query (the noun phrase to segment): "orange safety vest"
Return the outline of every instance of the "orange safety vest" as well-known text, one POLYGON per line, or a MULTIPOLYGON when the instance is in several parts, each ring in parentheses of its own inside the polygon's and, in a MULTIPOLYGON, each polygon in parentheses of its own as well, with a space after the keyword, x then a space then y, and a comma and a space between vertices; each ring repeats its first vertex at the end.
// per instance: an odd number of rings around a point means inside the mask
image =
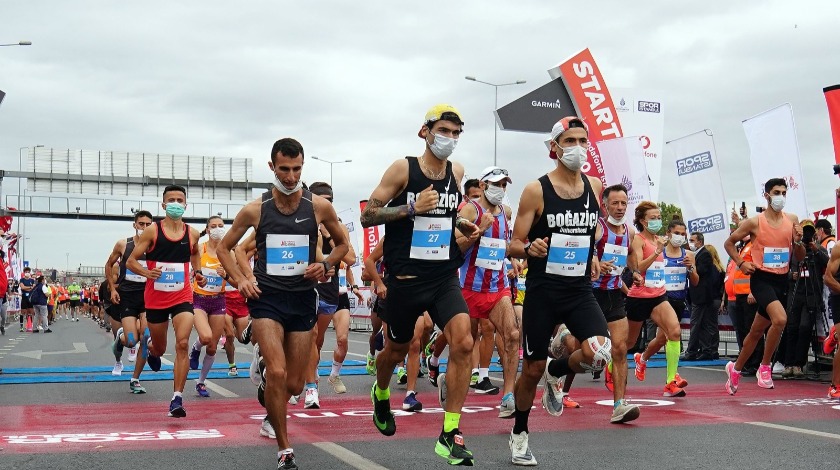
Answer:
MULTIPOLYGON (((736 269, 733 273, 733 290, 736 295, 750 294, 750 276, 744 273, 740 269, 736 269)), ((744 262, 752 262, 752 257, 751 253, 752 243, 748 242, 742 249, 740 253, 739 253, 744 262)))
POLYGON ((831 241, 835 241, 836 240, 834 236, 828 236, 821 242, 821 246, 824 248, 828 249, 828 245, 831 241))
POLYGON ((735 301, 735 296, 733 282, 733 274, 737 269, 734 261, 730 260, 727 266, 724 282, 724 286, 728 301, 735 301))

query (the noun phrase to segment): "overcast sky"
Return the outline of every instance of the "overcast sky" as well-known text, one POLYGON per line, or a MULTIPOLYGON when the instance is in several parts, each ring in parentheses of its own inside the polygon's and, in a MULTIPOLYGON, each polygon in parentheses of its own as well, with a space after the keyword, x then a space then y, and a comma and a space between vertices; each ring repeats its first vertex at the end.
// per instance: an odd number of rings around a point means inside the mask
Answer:
MULTIPOLYGON (((474 175, 493 162, 493 88, 463 79, 466 74, 495 83, 526 80, 528 84, 499 88, 500 107, 550 80, 546 70, 586 47, 590 48, 609 86, 655 90, 664 98, 666 141, 709 127, 714 132, 727 200, 760 204, 752 192, 749 152, 740 121, 787 101, 793 105, 810 210, 817 210, 833 204, 833 150, 822 87, 840 83, 840 37, 837 33, 840 1, 815 1, 800 9, 781 1, 744 2, 708 1, 685 6, 679 1, 624 2, 472 1, 433 3, 317 1, 309 2, 146 1, 140 2, 4 0, 0 6, 0 44, 31 40, 32 47, 0 47, 0 89, 8 93, 0 109, 0 169, 17 170, 19 147, 38 145, 60 149, 112 150, 254 158, 255 180, 270 181, 267 163, 272 142, 287 135, 301 140, 307 155, 337 160, 352 159, 353 163, 334 166, 337 208, 354 207, 372 191, 385 167, 395 158, 422 153, 423 143, 416 135, 427 108, 438 102, 450 102, 463 112, 466 128, 454 155, 474 175)), ((84 221, 38 220, 27 222, 27 258, 43 268, 103 264, 115 240, 132 232, 128 223, 84 221)), ((541 135, 499 131, 499 165, 509 167, 514 184, 508 189, 515 205, 524 183, 551 169, 541 135)), ((307 158, 303 178, 309 182, 329 179, 329 165, 307 158)), ((675 184, 663 181, 660 200, 678 202, 675 184)), ((3 181, 3 195, 16 194, 16 179, 3 181)))

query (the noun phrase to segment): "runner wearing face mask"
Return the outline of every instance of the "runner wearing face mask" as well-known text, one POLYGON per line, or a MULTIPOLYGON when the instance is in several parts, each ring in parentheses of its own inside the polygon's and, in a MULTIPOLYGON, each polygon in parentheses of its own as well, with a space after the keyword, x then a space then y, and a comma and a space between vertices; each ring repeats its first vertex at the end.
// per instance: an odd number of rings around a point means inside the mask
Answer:
POLYGON ((208 234, 210 239, 198 246, 201 259, 201 271, 207 284, 202 288, 195 281, 193 286, 194 324, 198 337, 192 346, 190 353, 190 369, 195 370, 199 369, 200 356, 202 347, 206 347, 206 353, 201 365, 201 372, 196 382, 195 389, 198 396, 206 398, 210 396, 205 385, 206 379, 214 363, 218 343, 224 331, 225 325, 226 305, 224 292, 226 285, 227 274, 218 259, 216 252, 220 242, 226 232, 223 219, 218 216, 213 216, 208 219, 206 229, 201 235, 208 234))

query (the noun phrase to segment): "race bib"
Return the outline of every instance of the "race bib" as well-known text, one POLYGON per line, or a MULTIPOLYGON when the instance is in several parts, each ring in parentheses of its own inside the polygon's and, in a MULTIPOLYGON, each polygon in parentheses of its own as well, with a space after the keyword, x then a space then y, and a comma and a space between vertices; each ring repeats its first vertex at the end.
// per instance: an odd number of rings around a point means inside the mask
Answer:
POLYGON ((526 277, 522 276, 518 276, 520 277, 517 277, 516 286, 517 290, 521 292, 525 292, 526 290, 526 277))
POLYGON ((222 291, 223 283, 223 278, 219 276, 215 269, 204 267, 201 270, 202 275, 203 275, 207 282, 207 283, 202 289, 209 292, 218 293, 222 291))
POLYGON ((475 265, 479 267, 495 271, 501 270, 505 265, 506 241, 502 239, 487 238, 482 237, 479 242, 478 250, 475 265))
MULTIPOLYGON (((146 282, 146 278, 141 275, 135 273, 130 270, 126 266, 125 280, 133 282, 142 283, 146 282)), ((144 268, 148 267, 145 260, 137 260, 144 268)))
POLYGON ((666 291, 680 291, 685 290, 687 278, 687 268, 683 266, 681 267, 665 267, 664 269, 665 283, 666 291))
POLYGON ((268 275, 285 276, 294 276, 303 275, 308 265, 309 255, 309 237, 305 235, 266 234, 266 271, 268 275))
POLYGON ((452 220, 448 218, 434 218, 417 216, 415 219, 410 250, 410 258, 414 259, 440 261, 449 259, 449 254, 452 231, 452 220))
POLYGON ((156 267, 161 269, 161 275, 154 283, 154 290, 165 292, 176 292, 184 289, 185 285, 185 272, 184 263, 157 263, 156 267))
POLYGON ((586 270, 589 260, 590 238, 586 236, 576 236, 554 233, 551 239, 546 268, 546 273, 571 277, 577 277, 585 275, 586 270))
POLYGON ((661 261, 657 261, 652 263, 645 273, 645 281, 644 283, 645 287, 656 288, 660 288, 665 286, 665 277, 664 275, 665 263, 661 261))
POLYGON ((605 262, 612 261, 614 264, 612 269, 609 274, 615 276, 620 276, 624 270, 627 264, 628 247, 620 246, 607 243, 604 246, 604 251, 601 260, 605 262))
POLYGON ((784 268, 788 267, 789 261, 789 248, 779 248, 765 247, 763 255, 763 266, 767 268, 784 268))

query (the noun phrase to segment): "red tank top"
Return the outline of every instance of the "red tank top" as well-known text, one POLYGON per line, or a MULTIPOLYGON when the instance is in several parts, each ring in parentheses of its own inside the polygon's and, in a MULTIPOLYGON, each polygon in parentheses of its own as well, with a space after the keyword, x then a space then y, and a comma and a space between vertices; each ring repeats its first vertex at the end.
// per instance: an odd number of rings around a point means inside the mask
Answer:
POLYGON ((159 266, 162 270, 161 276, 156 280, 147 279, 144 292, 145 305, 149 309, 165 309, 186 302, 192 303, 193 293, 191 283, 187 281, 190 274, 190 257, 193 250, 193 244, 191 243, 189 226, 184 224, 183 232, 175 239, 170 239, 166 234, 160 221, 155 223, 157 234, 154 243, 146 253, 147 269, 152 270, 159 266))
POLYGON ((752 261, 758 269, 769 273, 780 274, 788 274, 793 232, 793 223, 783 211, 782 218, 778 226, 772 226, 765 216, 766 212, 762 212, 758 216, 759 231, 753 242, 752 255, 752 261))
MULTIPOLYGON (((647 270, 641 272, 644 282, 643 286, 632 285, 627 297, 642 298, 655 298, 666 294, 664 270, 665 265, 663 253, 660 253, 655 260, 647 270)), ((656 250, 656 245, 640 234, 636 235, 643 239, 644 243, 642 254, 642 259, 648 259, 656 250)))

